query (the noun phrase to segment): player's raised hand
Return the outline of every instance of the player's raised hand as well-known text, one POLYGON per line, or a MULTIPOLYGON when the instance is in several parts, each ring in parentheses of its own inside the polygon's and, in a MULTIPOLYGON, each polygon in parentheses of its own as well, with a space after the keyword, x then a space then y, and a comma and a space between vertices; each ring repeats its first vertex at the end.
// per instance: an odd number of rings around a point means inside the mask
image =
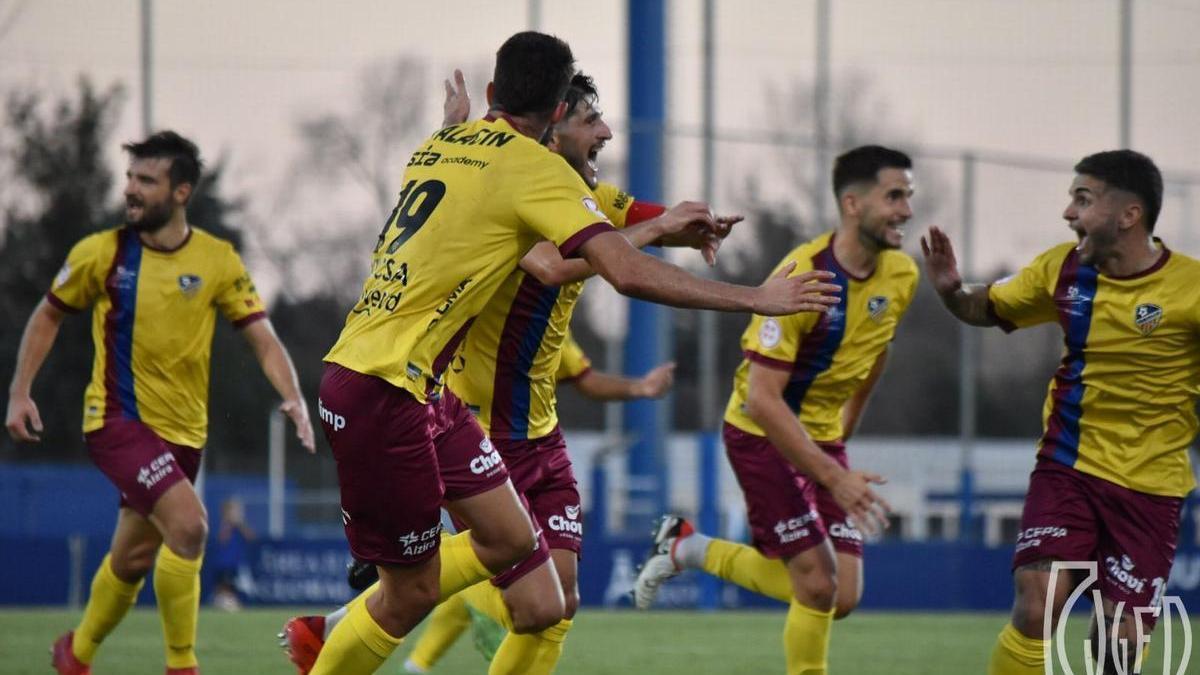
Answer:
MULTIPOLYGON (((715 219, 707 203, 695 201, 683 201, 670 208, 659 217, 660 225, 663 235, 669 238, 674 245, 691 245, 690 237, 696 237, 695 233, 711 232, 717 227, 715 219)), ((699 248, 703 242, 697 239, 695 248, 699 248)))
POLYGON ((883 484, 887 482, 881 475, 860 471, 844 471, 831 484, 827 486, 835 501, 853 520, 855 525, 867 535, 876 535, 888 527, 888 514, 891 509, 890 505, 870 488, 871 484, 883 484))
POLYGON ((645 398, 658 399, 665 395, 672 385, 676 366, 675 362, 668 362, 658 366, 639 379, 636 385, 635 395, 639 398, 645 398))
POLYGON ((40 434, 44 429, 36 403, 27 395, 10 395, 6 416, 6 427, 11 437, 17 442, 36 442, 41 440, 40 434))
POLYGON ((465 122, 470 115, 470 99, 466 88, 464 75, 460 69, 455 69, 453 75, 453 85, 450 79, 444 80, 445 94, 443 127, 465 122))
POLYGON ((278 411, 288 416, 296 427, 296 436, 306 450, 311 454, 315 453, 315 443, 313 426, 310 420, 306 403, 301 399, 282 402, 278 411))
POLYGON ((791 314, 804 311, 823 312, 840 302, 840 298, 834 294, 841 290, 839 285, 824 283, 835 276, 831 272, 820 270, 813 270, 791 277, 787 276, 794 270, 796 263, 791 262, 757 288, 759 299, 755 304, 754 310, 757 314, 776 316, 791 314))
POLYGON ((962 286, 962 279, 958 269, 955 253, 949 237, 936 226, 931 226, 927 236, 921 236, 921 246, 927 275, 936 291, 941 295, 952 293, 962 286))

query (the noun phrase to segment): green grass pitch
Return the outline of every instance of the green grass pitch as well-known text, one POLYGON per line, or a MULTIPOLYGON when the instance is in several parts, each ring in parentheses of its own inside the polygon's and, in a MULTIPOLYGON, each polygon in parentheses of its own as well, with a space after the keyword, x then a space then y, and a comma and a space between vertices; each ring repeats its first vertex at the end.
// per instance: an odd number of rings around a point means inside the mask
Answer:
MULTIPOLYGON (((628 674, 681 675, 783 673, 781 630, 785 614, 779 611, 739 612, 649 612, 585 610, 577 617, 557 672, 566 675, 628 674)), ((834 625, 829 671, 836 675, 926 675, 932 673, 971 675, 985 673, 988 652, 1006 617, 1000 614, 939 614, 862 612, 834 625)), ((275 635, 288 616, 317 610, 252 609, 233 614, 202 609, 198 650, 204 675, 295 673, 276 645, 275 635)), ((0 674, 50 674, 48 648, 54 637, 73 626, 79 617, 79 611, 0 609, 0 674)), ((160 675, 164 670, 160 629, 154 610, 134 610, 106 642, 93 665, 96 675, 160 675)), ((434 673, 486 673, 485 665, 465 634, 434 673)), ((405 646, 378 672, 400 674, 405 646)), ((1161 673, 1159 645, 1144 673, 1161 673)), ((1081 637, 1085 628, 1082 618, 1071 622, 1071 634, 1081 637)), ((1193 633, 1200 642, 1200 622, 1193 622, 1193 633)), ((1200 672, 1198 659, 1187 672, 1200 672)), ((1077 663, 1075 673, 1086 672, 1077 663)))

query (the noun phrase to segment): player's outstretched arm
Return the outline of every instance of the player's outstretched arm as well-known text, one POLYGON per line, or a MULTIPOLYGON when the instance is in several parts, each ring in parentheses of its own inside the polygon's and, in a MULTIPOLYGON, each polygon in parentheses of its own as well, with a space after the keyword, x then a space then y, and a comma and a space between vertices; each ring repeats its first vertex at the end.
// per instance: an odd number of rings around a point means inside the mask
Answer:
POLYGON ((43 426, 38 409, 31 395, 32 384, 52 347, 66 314, 43 299, 31 314, 22 336, 13 377, 10 384, 6 418, 6 427, 11 437, 18 442, 39 442, 43 426))
MULTIPOLYGON (((704 252, 706 260, 714 260, 722 238, 729 233, 730 224, 722 225, 712 214, 706 203, 684 201, 654 218, 623 228, 620 232, 633 246, 639 249, 655 243, 661 243, 673 237, 679 237, 679 246, 689 246, 693 244, 704 252), (685 236, 688 231, 695 232, 685 236)), ((586 260, 578 259, 567 260, 562 257, 556 246, 548 242, 540 242, 531 249, 521 261, 521 268, 547 286, 557 286, 587 279, 596 273, 586 260)))
POLYGON ((788 278, 795 265, 789 265, 758 287, 750 287, 699 278, 680 268, 643 253, 632 247, 626 239, 615 232, 606 232, 592 237, 580 247, 581 254, 603 278, 624 295, 678 307, 753 312, 764 315, 782 315, 805 311, 822 312, 840 301, 835 294, 840 287, 823 282, 833 277, 829 272, 811 271, 788 278))
POLYGON ((890 507, 886 501, 874 492, 870 485, 887 482, 881 476, 867 472, 846 470, 826 454, 811 438, 783 397, 791 372, 751 362, 750 366, 746 407, 751 418, 763 428, 771 442, 790 463, 828 489, 839 506, 847 512, 864 532, 873 534, 887 528, 890 507))
POLYGON ((957 267, 956 257, 949 237, 934 225, 926 236, 921 237, 921 245, 927 275, 943 303, 955 317, 968 324, 979 326, 996 326, 996 319, 988 310, 988 288, 984 285, 968 285, 964 283, 957 267))
POLYGON ((676 365, 673 361, 658 366, 639 378, 629 378, 593 370, 589 370, 571 382, 583 395, 594 400, 605 401, 632 400, 644 398, 657 399, 663 397, 673 384, 674 372, 676 365))
POLYGON ((311 453, 315 452, 314 432, 306 404, 301 392, 294 366, 286 349, 278 338, 269 319, 262 319, 245 326, 241 331, 251 346, 266 376, 283 400, 279 410, 290 418, 296 427, 296 434, 302 445, 311 453))

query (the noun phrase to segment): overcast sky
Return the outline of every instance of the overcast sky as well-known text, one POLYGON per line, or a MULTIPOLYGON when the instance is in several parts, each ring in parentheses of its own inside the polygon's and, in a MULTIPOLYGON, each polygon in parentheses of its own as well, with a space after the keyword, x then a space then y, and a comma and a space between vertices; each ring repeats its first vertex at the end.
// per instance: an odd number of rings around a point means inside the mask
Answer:
MULTIPOLYGON (((833 88, 866 81, 869 95, 853 116, 868 121, 884 142, 954 152, 967 148, 1056 160, 1063 170, 1031 171, 984 164, 978 168, 976 220, 983 239, 978 256, 980 268, 1019 263, 1068 234, 1060 218, 1073 161, 1090 152, 1118 146, 1118 0, 833 0, 833 88)), ((228 156, 235 189, 250 197, 250 216, 269 223, 296 152, 295 122, 307 112, 343 109, 353 100, 359 70, 373 60, 405 53, 428 63, 429 97, 411 103, 426 108, 431 128, 440 117, 440 78, 458 64, 484 73, 497 46, 512 32, 525 28, 529 15, 525 1, 387 2, 300 0, 169 2, 154 2, 154 122, 195 137, 208 156, 228 156)), ((81 73, 102 85, 124 81, 130 95, 116 136, 122 140, 140 135, 138 1, 0 0, 0 18, 20 10, 0 42, 0 89, 35 85, 66 93, 81 73)), ((765 93, 811 79, 814 62, 813 0, 746 1, 718 0, 717 125, 730 133, 772 129, 804 136, 807 127, 788 128, 790 120, 808 115, 782 108, 765 93)), ((1200 179, 1200 3, 1192 0, 1135 0, 1133 146, 1153 156, 1170 175, 1200 179)), ((626 4, 615 1, 542 0, 541 27, 570 41, 581 67, 596 77, 607 117, 619 126, 625 120, 626 4)), ((700 121, 700 1, 669 0, 668 67, 671 123, 692 128, 700 121)), ((790 199, 778 150, 763 145, 722 143, 719 149, 717 208, 740 208, 745 177, 759 174, 772 201, 790 199)), ((934 218, 954 233, 959 223, 957 162, 917 159, 918 189, 929 185, 940 211, 918 210, 910 242, 934 218)), ((1162 231, 1169 244, 1200 255, 1200 235, 1190 238, 1179 230, 1187 217, 1200 228, 1200 184, 1172 190, 1162 216, 1162 231)), ((670 142, 666 201, 699 195, 698 141, 681 137, 670 142)), ((617 137, 603 166, 622 167, 623 142, 617 137)), ((112 161, 117 170, 124 162, 114 145, 112 161)))

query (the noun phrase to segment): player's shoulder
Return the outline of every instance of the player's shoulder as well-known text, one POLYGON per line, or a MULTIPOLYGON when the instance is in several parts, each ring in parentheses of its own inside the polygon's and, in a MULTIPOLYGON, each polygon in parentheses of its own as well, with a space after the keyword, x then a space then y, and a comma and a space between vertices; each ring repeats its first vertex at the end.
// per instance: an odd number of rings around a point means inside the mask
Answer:
POLYGON ((811 270, 814 266, 814 259, 823 251, 831 246, 833 233, 829 232, 799 244, 786 254, 780 262, 778 268, 795 261, 797 271, 811 270))
POLYGON ((1071 254, 1077 246, 1077 243, 1068 241, 1053 246, 1043 251, 1034 258, 1033 265, 1050 265, 1057 266, 1062 264, 1071 254))
POLYGON ((94 232, 83 237, 75 243, 71 250, 71 255, 75 257, 84 256, 93 256, 105 258, 111 258, 119 243, 119 239, 124 226, 114 226, 94 232))
POLYGON ((233 243, 227 239, 218 236, 201 228, 192 225, 190 228, 190 240, 188 244, 206 252, 226 254, 232 253, 236 254, 236 250, 233 243))

